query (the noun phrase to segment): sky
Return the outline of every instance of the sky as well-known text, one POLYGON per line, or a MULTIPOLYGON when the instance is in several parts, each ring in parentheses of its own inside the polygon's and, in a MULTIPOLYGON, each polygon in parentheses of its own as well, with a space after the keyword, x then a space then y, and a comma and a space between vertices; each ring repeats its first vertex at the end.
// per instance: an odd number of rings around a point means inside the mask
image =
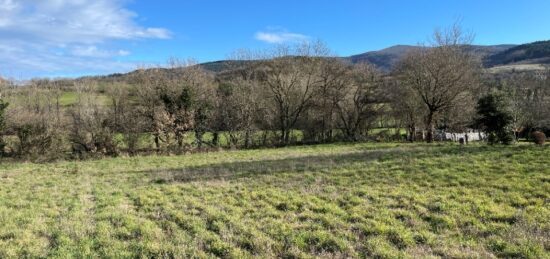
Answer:
POLYGON ((435 28, 445 28, 460 19, 463 28, 475 34, 475 44, 485 45, 502 44, 518 44, 550 39, 550 1, 546 0, 447 0, 443 1, 429 0, 263 0, 87 0, 0 0, 0 76, 21 80, 36 77, 71 77, 126 72, 141 67, 165 64, 169 58, 192 58, 200 62, 206 62, 224 59, 237 49, 266 49, 279 44, 295 44, 300 42, 322 40, 336 55, 347 56, 384 48, 399 44, 415 45, 427 41, 435 28))

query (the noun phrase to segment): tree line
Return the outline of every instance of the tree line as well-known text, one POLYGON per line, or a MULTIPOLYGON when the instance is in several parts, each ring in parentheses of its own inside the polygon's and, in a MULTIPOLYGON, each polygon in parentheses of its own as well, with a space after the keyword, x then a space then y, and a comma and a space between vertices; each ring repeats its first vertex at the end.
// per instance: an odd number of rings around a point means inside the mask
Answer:
POLYGON ((429 45, 412 51, 389 73, 382 73, 370 64, 352 64, 334 56, 326 46, 320 42, 278 47, 265 52, 236 51, 222 72, 214 73, 205 70, 193 60, 170 60, 168 67, 136 70, 122 80, 104 81, 91 79, 69 80, 34 80, 22 87, 3 81, 0 91, 0 151, 2 155, 39 158, 84 157, 98 155, 136 154, 144 152, 178 153, 223 147, 240 148, 287 145, 299 143, 325 143, 337 141, 398 140, 433 142, 438 131, 462 132, 470 128, 480 129, 492 136, 491 142, 510 143, 514 138, 527 137, 534 130, 548 131, 550 127, 550 74, 547 70, 530 73, 517 73, 499 77, 486 72, 482 69, 480 58, 464 49, 473 39, 457 25, 435 33, 429 45), (386 128, 373 135, 373 128, 386 128))

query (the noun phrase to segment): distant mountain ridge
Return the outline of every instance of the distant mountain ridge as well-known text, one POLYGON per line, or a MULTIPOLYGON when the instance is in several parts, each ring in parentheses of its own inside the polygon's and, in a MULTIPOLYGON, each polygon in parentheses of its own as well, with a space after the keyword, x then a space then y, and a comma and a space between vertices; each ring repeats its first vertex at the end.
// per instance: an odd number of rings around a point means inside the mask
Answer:
MULTIPOLYGON (((425 48, 420 46, 404 45, 397 45, 377 51, 372 51, 347 57, 345 58, 353 63, 367 62, 373 64, 383 71, 391 71, 396 64, 406 55, 411 51, 423 48, 425 48)), ((480 57, 484 60, 509 49, 517 46, 518 45, 505 44, 500 45, 491 45, 487 46, 479 45, 469 45, 463 46, 466 50, 480 57)))
POLYGON ((488 57, 485 61, 485 65, 489 67, 500 65, 521 64, 550 64, 550 40, 546 41, 539 41, 527 44, 512 47, 488 57))
POLYGON ((396 45, 391 47, 376 51, 372 51, 347 57, 344 58, 354 64, 366 62, 370 63, 376 66, 380 69, 386 71, 390 70, 409 52, 415 50, 423 48, 419 46, 405 45, 396 45))
MULTIPOLYGON (((485 68, 525 64, 550 64, 550 40, 518 45, 511 44, 489 45, 465 45, 464 48, 475 55, 480 57, 485 68)), ((381 70, 387 72, 391 71, 400 60, 411 51, 423 48, 422 46, 404 45, 396 45, 380 50, 367 52, 342 58, 354 64, 364 62, 371 63, 381 70)), ((221 61, 209 62, 201 64, 204 68, 211 71, 218 72, 223 70, 227 61, 221 61)))
MULTIPOLYGON (((480 57, 485 68, 491 68, 500 67, 513 68, 517 66, 529 64, 542 65, 550 64, 550 40, 518 45, 509 44, 493 45, 464 45, 465 49, 480 57)), ((371 51, 359 54, 341 58, 354 64, 363 62, 367 62, 372 64, 382 71, 387 72, 391 71, 400 60, 411 51, 422 48, 422 46, 404 45, 397 45, 376 51, 371 51)), ((199 64, 206 70, 217 73, 226 70, 237 62, 236 61, 224 60, 209 62, 199 64)), ((124 74, 115 74, 99 77, 106 78, 123 77, 136 71, 124 74)), ((242 63, 251 62, 249 61, 238 61, 242 63)))

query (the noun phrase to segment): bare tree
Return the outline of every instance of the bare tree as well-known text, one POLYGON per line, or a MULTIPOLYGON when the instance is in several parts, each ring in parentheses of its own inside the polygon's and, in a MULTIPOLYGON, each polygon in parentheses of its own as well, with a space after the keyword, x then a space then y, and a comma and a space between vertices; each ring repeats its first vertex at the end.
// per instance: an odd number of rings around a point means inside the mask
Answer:
POLYGON ((161 101, 158 95, 157 87, 161 84, 162 79, 158 72, 158 69, 149 69, 141 68, 136 71, 131 79, 131 83, 136 86, 136 94, 137 104, 135 108, 136 115, 143 119, 141 131, 145 133, 151 133, 152 135, 156 151, 159 152, 161 148, 161 142, 162 134, 164 131, 163 123, 159 122, 159 114, 161 110, 161 101))
POLYGON ((413 90, 400 84, 399 80, 392 79, 388 81, 388 87, 386 90, 386 95, 389 99, 391 104, 391 113, 393 117, 400 121, 400 124, 405 126, 407 133, 407 141, 413 142, 417 140, 417 129, 421 123, 421 122, 424 117, 424 109, 422 101, 421 101, 413 90))
POLYGON ((319 64, 323 58, 327 55, 326 49, 320 44, 313 44, 306 43, 293 49, 287 46, 281 46, 274 50, 269 61, 266 61, 263 70, 263 81, 266 88, 267 98, 271 100, 273 105, 273 110, 277 115, 277 121, 280 132, 280 142, 285 145, 290 143, 290 139, 291 133, 300 117, 310 106, 315 95, 316 89, 320 82, 317 75, 319 64))
POLYGON ((334 130, 338 128, 338 123, 339 119, 338 112, 339 108, 338 105, 342 103, 347 96, 348 88, 354 87, 352 66, 336 58, 325 58, 320 60, 317 76, 318 78, 318 85, 315 89, 315 95, 311 109, 309 109, 306 124, 306 133, 311 140, 316 141, 329 142, 333 140, 335 134, 334 130))
POLYGON ((57 157, 61 152, 57 152, 63 148, 63 138, 65 121, 59 116, 60 112, 56 97, 57 95, 54 82, 50 82, 50 80, 32 80, 28 85, 17 90, 17 101, 18 105, 13 106, 7 112, 7 125, 11 133, 18 139, 17 143, 13 147, 16 154, 22 156, 34 159, 40 156, 43 158, 54 158, 52 155, 57 157))
POLYGON ((526 71, 514 72, 501 79, 499 88, 505 92, 509 105, 510 113, 512 116, 512 126, 514 130, 516 138, 523 136, 528 138, 533 130, 545 130, 550 128, 550 69, 537 71, 526 71))
POLYGON ((349 75, 352 80, 343 90, 344 98, 337 102, 337 106, 339 119, 339 125, 348 141, 355 141, 359 140, 361 133, 366 134, 371 125, 377 117, 379 113, 383 108, 383 102, 381 94, 382 79, 380 74, 373 66, 366 64, 360 64, 355 67, 349 75))
POLYGON ((399 78, 403 86, 409 87, 417 94, 424 105, 426 110, 426 115, 424 120, 427 131, 427 141, 432 143, 434 134, 435 126, 436 122, 443 111, 455 108, 462 103, 471 103, 471 98, 470 91, 479 85, 477 73, 480 71, 480 63, 478 59, 471 54, 464 50, 464 46, 471 43, 472 36, 463 32, 459 25, 456 24, 451 27, 443 31, 436 31, 433 36, 434 41, 431 47, 424 47, 412 52, 406 57, 402 61, 399 67, 399 78))
POLYGON ((229 57, 231 61, 227 63, 226 71, 218 75, 217 104, 216 119, 217 129, 225 131, 232 147, 237 147, 242 140, 242 145, 246 148, 251 147, 253 140, 253 136, 258 128, 257 121, 261 112, 262 101, 261 97, 262 85, 259 78, 261 73, 258 72, 258 66, 262 63, 259 59, 263 56, 248 50, 238 50, 229 57))
POLYGON ((135 98, 134 94, 136 91, 135 87, 122 83, 114 83, 109 85, 105 92, 110 101, 108 107, 108 126, 114 129, 118 133, 122 134, 128 153, 132 155, 136 154, 138 147, 138 143, 146 126, 144 125, 148 120, 143 117, 141 113, 136 113, 137 104, 133 101, 135 98))
POLYGON ((218 90, 218 96, 220 99, 220 103, 218 107, 218 115, 223 125, 222 129, 226 131, 232 146, 232 147, 236 147, 242 138, 244 147, 251 147, 252 137, 255 130, 255 122, 258 100, 256 99, 257 93, 253 87, 254 83, 250 84, 250 81, 236 78, 232 80, 221 83, 218 90))
POLYGON ((69 111, 69 115, 71 122, 69 128, 69 139, 72 144, 72 153, 79 156, 85 156, 91 154, 95 154, 118 155, 118 146, 114 139, 114 135, 116 131, 113 125, 109 123, 109 113, 107 108, 98 101, 98 96, 93 90, 94 87, 93 82, 85 82, 76 84, 77 96, 77 101, 69 111))
POLYGON ((194 98, 193 102, 194 120, 194 125, 193 129, 195 137, 195 144, 200 150, 205 142, 204 137, 205 133, 211 131, 212 120, 216 102, 215 97, 216 87, 216 83, 213 76, 197 65, 192 85, 191 83, 194 98))

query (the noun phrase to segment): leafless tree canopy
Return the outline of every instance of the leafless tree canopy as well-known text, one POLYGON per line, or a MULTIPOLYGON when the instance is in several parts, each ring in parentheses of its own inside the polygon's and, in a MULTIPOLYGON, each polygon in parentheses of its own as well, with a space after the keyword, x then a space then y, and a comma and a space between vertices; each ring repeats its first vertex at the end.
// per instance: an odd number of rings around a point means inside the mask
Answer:
POLYGON ((450 112, 457 109, 465 109, 473 103, 472 93, 480 85, 478 73, 482 70, 479 60, 470 53, 464 50, 464 46, 471 43, 471 37, 463 33, 459 27, 454 26, 443 31, 436 31, 433 37, 434 45, 429 48, 421 48, 411 53, 402 61, 398 70, 398 77, 402 86, 410 88, 422 102, 425 110, 424 122, 428 134, 427 138, 428 142, 432 142, 436 123, 441 117, 445 111, 450 112))

